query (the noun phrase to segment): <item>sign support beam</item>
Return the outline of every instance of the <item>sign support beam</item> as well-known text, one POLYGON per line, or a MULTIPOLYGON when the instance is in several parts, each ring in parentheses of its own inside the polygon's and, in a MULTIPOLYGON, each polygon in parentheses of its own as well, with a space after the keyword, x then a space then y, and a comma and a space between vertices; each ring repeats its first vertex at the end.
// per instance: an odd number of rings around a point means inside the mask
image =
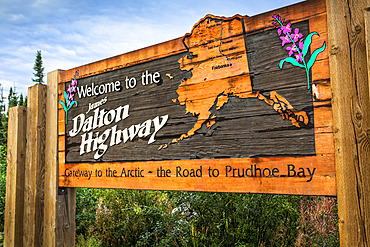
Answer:
POLYGON ((365 34, 364 12, 366 7, 369 7, 369 2, 365 0, 352 1, 336 0, 327 0, 329 56, 331 81, 333 96, 332 100, 333 108, 336 172, 340 239, 341 246, 370 246, 370 179, 370 140, 369 136, 370 128, 370 115, 369 92, 365 34))
POLYGON ((46 134, 45 163, 45 197, 44 230, 43 240, 44 242, 44 246, 75 246, 75 216, 76 192, 75 188, 70 188, 66 189, 66 193, 58 193, 58 102, 58 77, 60 70, 56 70, 47 74, 47 89, 46 134))

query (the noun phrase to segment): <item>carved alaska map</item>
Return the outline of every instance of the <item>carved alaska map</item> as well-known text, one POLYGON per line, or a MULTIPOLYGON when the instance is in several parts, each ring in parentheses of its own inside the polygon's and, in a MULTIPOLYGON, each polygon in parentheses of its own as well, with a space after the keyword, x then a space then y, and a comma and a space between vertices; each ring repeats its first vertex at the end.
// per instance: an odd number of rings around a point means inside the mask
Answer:
MULTIPOLYGON (((197 117, 197 121, 193 127, 187 133, 183 133, 180 138, 173 139, 172 144, 195 135, 195 131, 199 130, 204 123, 210 129, 215 123, 215 114, 210 110, 215 106, 216 111, 221 109, 229 100, 230 95, 243 99, 252 98, 256 98, 264 102, 270 106, 285 119, 289 120, 291 124, 299 128, 309 123, 309 119, 306 112, 297 110, 289 103, 287 99, 280 95, 276 91, 272 91, 266 96, 253 88, 249 71, 245 39, 243 35, 238 35, 238 30, 244 30, 242 17, 237 15, 231 18, 218 17, 211 15, 207 15, 194 26, 192 32, 184 36, 183 43, 191 54, 182 57, 179 61, 181 70, 189 71, 193 72, 191 78, 182 80, 177 90, 178 98, 173 100, 186 107, 186 114, 189 113, 197 117)), ((168 147, 168 145, 163 145, 159 149, 168 147)))

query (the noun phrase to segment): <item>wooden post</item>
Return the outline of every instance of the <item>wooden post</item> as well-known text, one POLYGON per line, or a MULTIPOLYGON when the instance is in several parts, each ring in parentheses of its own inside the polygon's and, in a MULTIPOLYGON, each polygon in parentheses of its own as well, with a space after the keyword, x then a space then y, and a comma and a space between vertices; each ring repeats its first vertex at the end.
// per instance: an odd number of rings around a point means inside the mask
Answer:
POLYGON ((370 6, 369 6, 365 9, 364 13, 365 23, 365 32, 366 46, 367 62, 367 66, 369 85, 369 93, 370 91, 370 6))
POLYGON ((9 108, 8 134, 7 153, 7 167, 6 188, 5 211, 5 218, 4 239, 4 246, 22 246, 22 245, 24 202, 24 179, 25 175, 24 173, 26 153, 26 123, 27 112, 26 107, 22 106, 9 108))
POLYGON ((336 172, 340 239, 341 246, 370 246, 370 137, 370 111, 368 70, 366 50, 364 15, 365 8, 370 6, 366 0, 347 1, 343 0, 326 0, 328 15, 328 44, 330 64, 330 73, 333 97, 332 96, 334 127, 336 172))
POLYGON ((45 127, 46 105, 46 86, 44 85, 38 84, 28 89, 27 124, 27 135, 26 154, 25 177, 24 206, 23 239, 23 246, 35 247, 42 246, 43 234, 44 193, 45 157, 45 127))
POLYGON ((46 116, 47 114, 46 127, 45 172, 45 194, 44 223, 44 246, 74 246, 75 242, 75 209, 76 195, 75 188, 70 188, 66 189, 66 195, 58 195, 58 103, 58 77, 59 71, 57 70, 47 74, 47 107, 46 116))

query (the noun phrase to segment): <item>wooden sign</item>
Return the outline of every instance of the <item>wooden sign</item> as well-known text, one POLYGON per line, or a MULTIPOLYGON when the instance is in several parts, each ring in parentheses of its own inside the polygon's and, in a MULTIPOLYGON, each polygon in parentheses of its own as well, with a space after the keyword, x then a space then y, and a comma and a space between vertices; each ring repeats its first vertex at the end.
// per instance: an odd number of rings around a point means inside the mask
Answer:
POLYGON ((252 17, 236 15, 229 18, 208 15, 195 24, 191 31, 181 38, 61 72, 59 78, 59 185, 65 187, 82 187, 237 192, 278 193, 316 195, 336 195, 331 99, 328 68, 326 9, 324 1, 308 1, 252 17))

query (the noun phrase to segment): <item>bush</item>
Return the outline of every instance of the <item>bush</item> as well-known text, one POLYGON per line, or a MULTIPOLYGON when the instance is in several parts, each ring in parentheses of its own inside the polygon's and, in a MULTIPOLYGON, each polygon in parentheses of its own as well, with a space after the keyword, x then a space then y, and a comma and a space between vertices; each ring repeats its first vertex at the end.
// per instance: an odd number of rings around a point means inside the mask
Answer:
POLYGON ((76 247, 100 247, 101 245, 101 240, 100 240, 94 235, 85 237, 87 238, 85 239, 83 235, 79 235, 77 238, 77 240, 76 247))
POLYGON ((301 213, 300 218, 300 223, 299 236, 297 242, 299 246, 339 246, 339 235, 337 210, 337 202, 335 198, 326 197, 308 196, 304 196, 300 204, 300 209, 301 213))
POLYGON ((6 186, 6 171, 7 163, 6 159, 7 155, 6 146, 2 145, 0 145, 0 232, 3 232, 4 230, 4 226, 5 206, 6 186))
POLYGON ((248 194, 214 193, 177 192, 178 201, 182 203, 182 210, 189 215, 192 231, 191 240, 193 246, 288 246, 293 245, 297 236, 297 230, 299 215, 299 197, 295 196, 248 194))
POLYGON ((96 226, 96 214, 100 196, 104 192, 98 189, 82 188, 77 188, 76 191, 76 236, 82 235, 83 236, 89 236, 90 229, 94 229, 96 226))
POLYGON ((190 192, 174 192, 158 191, 78 189, 77 210, 77 230, 87 238, 80 237, 76 240, 80 243, 96 243, 105 246, 335 246, 339 246, 337 207, 335 198, 319 197, 278 195, 190 192))
POLYGON ((115 190, 106 190, 97 212, 97 223, 94 232, 102 242, 102 246, 184 246, 188 245, 186 236, 189 235, 189 225, 179 210, 176 210, 176 205, 166 192, 152 191, 122 190, 115 190))

